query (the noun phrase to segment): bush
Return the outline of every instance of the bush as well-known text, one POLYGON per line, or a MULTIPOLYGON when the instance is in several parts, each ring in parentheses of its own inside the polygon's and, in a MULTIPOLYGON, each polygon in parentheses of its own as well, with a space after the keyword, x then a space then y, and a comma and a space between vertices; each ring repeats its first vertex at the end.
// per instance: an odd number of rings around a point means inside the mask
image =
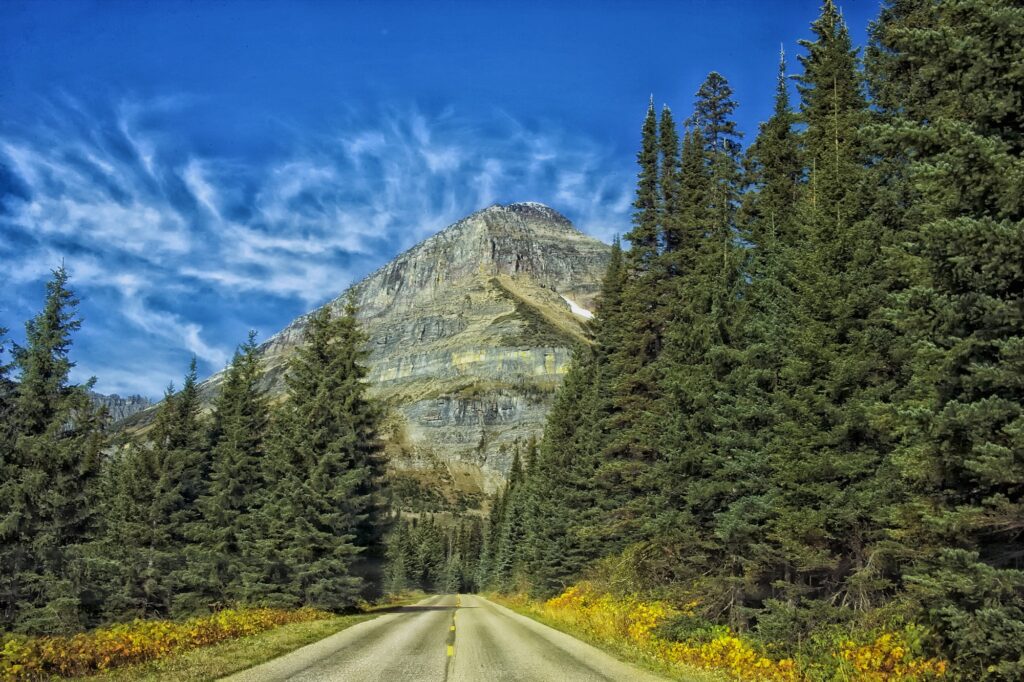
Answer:
POLYGON ((0 680, 11 682, 42 680, 55 676, 74 677, 92 674, 111 668, 150 661, 183 651, 255 634, 291 623, 304 622, 331 617, 331 613, 304 608, 296 610, 257 609, 243 610, 225 610, 209 616, 195 618, 182 622, 162 620, 137 620, 67 637, 31 637, 6 634, 0 642, 0 680))
POLYGON ((815 634, 804 650, 813 656, 780 657, 755 640, 738 635, 727 627, 710 623, 697 615, 698 601, 675 605, 663 600, 645 600, 637 595, 615 595, 596 588, 594 584, 585 582, 570 588, 560 595, 530 608, 548 619, 571 626, 598 640, 613 644, 626 644, 646 656, 668 665, 685 666, 721 672, 737 680, 760 682, 803 682, 813 680, 862 680, 866 682, 887 682, 932 680, 945 677, 947 664, 942 660, 922 655, 922 628, 909 626, 896 631, 865 631, 855 635, 852 628, 832 626, 815 634))

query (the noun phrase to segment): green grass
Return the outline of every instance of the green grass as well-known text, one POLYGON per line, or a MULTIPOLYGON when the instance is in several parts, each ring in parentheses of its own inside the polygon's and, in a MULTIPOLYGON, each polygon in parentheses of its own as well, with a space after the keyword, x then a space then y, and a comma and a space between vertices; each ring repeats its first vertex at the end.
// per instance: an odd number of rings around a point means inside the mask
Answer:
POLYGON ((590 633, 562 622, 548 618, 529 609, 507 601, 497 595, 489 594, 488 598, 513 611, 552 628, 570 635, 595 647, 621 660, 635 665, 651 672, 679 682, 732 682, 732 678, 720 673, 690 667, 670 666, 644 653, 624 642, 613 643, 594 637, 590 633))

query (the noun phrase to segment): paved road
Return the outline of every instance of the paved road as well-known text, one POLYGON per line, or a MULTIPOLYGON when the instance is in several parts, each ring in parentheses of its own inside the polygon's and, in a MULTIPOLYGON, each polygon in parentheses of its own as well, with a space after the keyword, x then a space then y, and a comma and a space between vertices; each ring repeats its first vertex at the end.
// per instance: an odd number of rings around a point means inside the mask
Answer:
POLYGON ((594 681, 653 682, 665 679, 621 662, 594 647, 477 596, 435 596, 349 628, 316 643, 226 679, 235 682, 274 682, 288 680, 299 682, 372 682, 440 681, 459 682, 594 681))

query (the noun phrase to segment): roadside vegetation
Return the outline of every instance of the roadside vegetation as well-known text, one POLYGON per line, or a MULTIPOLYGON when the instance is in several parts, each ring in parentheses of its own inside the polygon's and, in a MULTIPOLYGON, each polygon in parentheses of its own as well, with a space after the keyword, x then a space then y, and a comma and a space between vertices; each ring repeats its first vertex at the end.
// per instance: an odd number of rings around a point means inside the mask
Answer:
POLYGON ((624 596, 602 591, 590 582, 582 582, 543 602, 522 594, 495 597, 500 603, 627 658, 684 680, 703 679, 698 671, 708 671, 707 680, 739 680, 755 682, 805 682, 823 680, 862 680, 866 682, 885 682, 905 680, 933 680, 943 678, 949 665, 945 660, 927 656, 922 649, 920 632, 912 626, 898 631, 836 629, 820 633, 793 657, 781 655, 768 643, 701 620, 696 614, 697 601, 681 608, 663 600, 646 600, 636 595, 624 596))
POLYGON ((854 46, 837 3, 825 0, 793 67, 780 55, 773 113, 745 147, 733 116, 738 105, 725 75, 710 72, 679 125, 671 108, 650 105, 642 124, 633 228, 613 250, 588 344, 581 344, 548 416, 542 442, 530 446, 490 505, 475 581, 482 590, 529 597, 528 607, 545 619, 669 664, 699 666, 743 680, 908 680, 1019 681, 1024 677, 1024 389, 1020 380, 1024 339, 1024 201, 1022 197, 1024 8, 1006 0, 894 0, 884 5, 863 52, 854 46))
POLYGON ((53 677, 79 677, 103 672, 108 670, 174 656, 183 652, 257 634, 286 625, 331 619, 331 613, 308 608, 288 611, 276 609, 226 610, 214 614, 178 622, 166 620, 138 620, 68 636, 33 636, 4 635, 0 652, 0 679, 7 681, 44 680, 53 677))

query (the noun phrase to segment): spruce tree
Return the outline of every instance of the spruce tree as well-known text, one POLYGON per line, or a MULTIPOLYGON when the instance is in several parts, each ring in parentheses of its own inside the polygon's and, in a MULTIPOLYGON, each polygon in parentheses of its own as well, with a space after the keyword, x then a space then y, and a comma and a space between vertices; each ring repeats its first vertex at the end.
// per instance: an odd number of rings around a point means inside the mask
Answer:
POLYGON ((497 590, 508 592, 514 588, 517 577, 521 576, 523 543, 525 535, 524 522, 526 499, 524 472, 521 461, 519 445, 516 444, 509 479, 506 486, 497 534, 494 543, 493 561, 491 571, 491 582, 497 590))
POLYGON ((634 203, 633 229, 624 236, 630 241, 630 267, 637 272, 643 272, 651 267, 658 253, 659 227, 659 153, 658 124, 652 97, 642 126, 641 137, 641 148, 637 156, 638 164, 640 168, 636 196, 634 203))
POLYGON ((1014 174, 1024 151, 1024 124, 1020 104, 1024 85, 1018 59, 1024 48, 1024 13, 1017 3, 1005 1, 891 2, 872 29, 871 81, 885 119, 879 135, 889 146, 903 150, 906 201, 887 217, 911 228, 900 243, 905 254, 900 262, 920 267, 924 275, 899 293, 893 310, 909 343, 911 378, 896 407, 899 441, 895 457, 912 498, 899 507, 894 535, 914 567, 906 580, 962 679, 1020 679, 1024 672, 1024 546, 1020 536, 1024 512, 1024 452, 1020 435, 1024 417, 1024 396, 1020 385, 1023 326, 1019 313, 1024 280, 1024 201, 1014 174))
POLYGON ((608 547, 623 547, 639 538, 647 519, 652 516, 651 477, 657 454, 656 436, 664 423, 668 406, 660 399, 661 367, 656 361, 663 348, 665 329, 665 304, 673 298, 672 282, 667 281, 661 245, 676 229, 664 234, 662 223, 666 217, 661 180, 668 180, 670 198, 677 184, 671 171, 677 164, 676 158, 659 161, 663 145, 674 156, 672 139, 677 135, 671 115, 663 116, 663 134, 660 140, 652 100, 642 130, 641 149, 637 156, 640 170, 634 205, 633 230, 626 235, 632 246, 624 255, 624 265, 615 322, 621 329, 612 345, 606 347, 611 351, 599 361, 602 388, 607 391, 607 405, 601 408, 595 479, 603 494, 603 519, 594 529, 608 547))
POLYGON ((68 286, 69 272, 61 265, 46 286, 47 294, 42 311, 26 324, 26 345, 14 347, 14 364, 19 374, 6 427, 13 431, 13 443, 4 458, 9 479, 4 482, 0 504, 0 556, 4 564, 3 627, 29 631, 62 632, 80 629, 99 614, 86 595, 91 589, 80 573, 83 546, 95 537, 97 525, 96 483, 100 469, 100 452, 103 442, 101 414, 90 405, 86 386, 69 384, 71 335, 82 326, 77 311, 78 300, 68 286))
POLYGON ((171 385, 158 408, 153 428, 145 442, 131 444, 111 461, 113 498, 107 505, 105 546, 118 565, 117 587, 108 599, 107 610, 121 616, 145 617, 166 616, 172 613, 190 613, 212 606, 212 600, 189 599, 196 591, 188 569, 192 529, 198 518, 196 503, 205 477, 203 471, 205 431, 199 417, 200 405, 197 387, 196 363, 193 357, 181 391, 175 392, 171 385))
POLYGON ((899 363, 892 358, 893 332, 882 311, 889 281, 882 253, 889 229, 867 213, 873 196, 865 135, 869 116, 856 56, 845 25, 832 1, 827 1, 812 28, 815 40, 802 42, 806 49, 800 79, 803 166, 807 181, 798 203, 799 227, 778 249, 784 260, 781 315, 787 339, 772 399, 774 425, 764 448, 769 493, 764 497, 771 512, 764 539, 774 558, 760 566, 764 583, 771 587, 758 627, 764 636, 779 640, 800 640, 811 628, 877 606, 891 585, 888 567, 880 551, 884 518, 895 493, 889 451, 889 437, 874 416, 876 404, 896 388, 899 363))
POLYGON ((612 500, 597 491, 600 484, 594 478, 598 462, 592 440, 597 423, 588 407, 593 403, 593 387, 596 382, 596 357, 589 348, 581 347, 576 350, 572 363, 547 417, 543 440, 530 467, 527 483, 531 504, 525 535, 527 565, 532 591, 539 595, 548 596, 559 591, 578 578, 588 564, 606 552, 596 540, 597 527, 603 520, 602 507, 607 509, 612 500))
POLYGON ((657 437, 662 455, 657 467, 656 488, 658 512, 651 521, 656 544, 664 547, 660 561, 645 560, 639 569, 647 581, 680 580, 707 573, 719 541, 709 533, 715 513, 722 508, 720 467, 733 456, 729 449, 732 430, 727 420, 731 397, 724 388, 729 375, 738 362, 737 334, 744 281, 743 256, 735 217, 739 200, 738 131, 731 116, 736 107, 728 81, 713 71, 698 90, 692 120, 693 129, 684 142, 682 165, 684 193, 680 208, 685 223, 691 226, 691 238, 676 258, 688 265, 679 271, 667 316, 669 321, 665 351, 659 361, 662 379, 661 390, 671 408, 657 437))
POLYGON ((679 135, 670 109, 666 105, 662 110, 659 126, 659 149, 661 161, 659 176, 660 209, 660 223, 661 243, 664 251, 669 253, 679 250, 688 236, 685 227, 681 222, 683 195, 679 135))
POLYGON ((350 299, 341 315, 334 318, 328 306, 309 316, 302 345, 289 364, 286 399, 276 417, 265 473, 271 493, 261 512, 266 530, 262 553, 267 559, 267 573, 260 580, 268 599, 278 602, 302 603, 332 610, 350 609, 366 589, 379 589, 384 527, 383 467, 380 441, 377 435, 378 407, 366 397, 365 338, 355 318, 355 306, 350 299))
POLYGON ((717 390, 730 399, 717 407, 716 476, 721 493, 710 523, 719 543, 713 562, 717 569, 716 581, 728 604, 728 621, 735 627, 745 627, 757 611, 765 589, 766 567, 773 564, 774 552, 764 533, 771 512, 768 502, 768 469, 765 455, 778 417, 773 394, 777 386, 786 342, 793 332, 788 312, 792 303, 795 270, 793 252, 802 169, 786 84, 784 59, 780 59, 774 111, 769 120, 761 125, 757 138, 747 151, 744 167, 746 191, 737 218, 740 232, 749 245, 743 256, 743 271, 747 282, 737 309, 733 346, 739 354, 717 390))
POLYGON ((261 386, 263 379, 259 350, 255 342, 255 332, 251 332, 247 341, 237 349, 213 405, 210 433, 209 479, 198 502, 201 515, 192 528, 193 549, 191 553, 190 580, 206 600, 217 603, 243 602, 259 596, 259 585, 263 570, 256 549, 263 536, 258 511, 264 482, 260 462, 265 456, 269 422, 269 406, 261 386))
POLYGON ((386 549, 387 567, 385 573, 385 592, 391 594, 399 594, 410 588, 410 572, 413 552, 407 523, 399 519, 392 525, 392 529, 387 538, 386 549))
MULTIPOLYGON (((16 386, 9 376, 11 365, 2 354, 7 350, 6 329, 0 327, 0 522, 7 520, 15 494, 15 490, 20 472, 14 452, 15 436, 13 413, 16 386)), ((4 571, 0 576, 0 628, 7 629, 14 620, 17 604, 18 585, 14 571, 4 571)), ((7 538, 0 526, 0 563, 4 566, 14 566, 18 553, 17 546, 7 538)))

